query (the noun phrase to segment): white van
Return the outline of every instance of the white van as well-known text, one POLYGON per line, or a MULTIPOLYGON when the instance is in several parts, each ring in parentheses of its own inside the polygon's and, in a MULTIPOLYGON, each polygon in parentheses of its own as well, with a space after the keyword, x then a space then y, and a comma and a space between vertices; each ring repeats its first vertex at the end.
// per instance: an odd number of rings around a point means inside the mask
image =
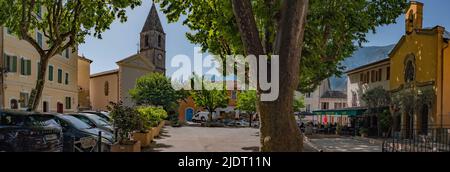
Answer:
MULTIPOLYGON (((204 122, 208 121, 209 117, 209 112, 199 112, 195 114, 192 119, 193 122, 204 122)), ((217 119, 218 118, 213 111, 213 119, 217 119)))

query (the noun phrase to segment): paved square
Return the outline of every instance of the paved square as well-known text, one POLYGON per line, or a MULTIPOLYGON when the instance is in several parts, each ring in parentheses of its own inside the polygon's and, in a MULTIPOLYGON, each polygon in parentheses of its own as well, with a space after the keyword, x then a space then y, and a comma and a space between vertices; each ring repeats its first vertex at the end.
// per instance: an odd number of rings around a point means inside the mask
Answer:
POLYGON ((364 140, 356 139, 348 137, 342 137, 338 138, 326 138, 314 139, 310 139, 310 142, 320 149, 323 149, 324 152, 380 152, 382 151, 381 146, 381 144, 377 143, 369 143, 368 141, 364 140))
POLYGON ((259 129, 249 128, 218 128, 196 127, 190 127, 188 126, 177 128, 166 126, 163 130, 162 134, 155 142, 151 149, 146 150, 144 151, 163 152, 253 152, 259 150, 259 129))

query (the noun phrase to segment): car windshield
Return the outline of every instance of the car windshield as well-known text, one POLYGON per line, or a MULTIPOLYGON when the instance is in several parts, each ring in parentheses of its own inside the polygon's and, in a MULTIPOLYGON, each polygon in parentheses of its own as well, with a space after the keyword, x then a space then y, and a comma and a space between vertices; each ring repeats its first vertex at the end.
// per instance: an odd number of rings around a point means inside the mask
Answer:
POLYGON ((95 115, 107 121, 109 120, 109 114, 106 114, 102 112, 93 112, 87 111, 89 112, 82 112, 82 113, 95 115))
POLYGON ((88 129, 93 128, 93 127, 89 125, 75 117, 66 115, 60 117, 65 120, 66 120, 72 124, 75 128, 80 129, 88 129))
POLYGON ((40 115, 29 115, 27 119, 25 125, 30 126, 42 126, 57 125, 56 121, 54 121, 51 117, 40 115))
POLYGON ((93 114, 87 114, 88 117, 93 120, 98 124, 102 126, 106 126, 110 124, 105 120, 105 119, 93 114))

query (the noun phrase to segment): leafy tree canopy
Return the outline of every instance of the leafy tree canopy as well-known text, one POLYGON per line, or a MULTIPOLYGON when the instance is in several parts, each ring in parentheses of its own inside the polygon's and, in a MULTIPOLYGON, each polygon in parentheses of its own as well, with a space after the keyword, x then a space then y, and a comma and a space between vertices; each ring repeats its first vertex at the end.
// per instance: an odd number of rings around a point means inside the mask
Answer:
MULTIPOLYGON (((304 43, 302 58, 300 64, 301 68, 299 72, 300 82, 298 90, 305 93, 311 92, 319 85, 322 80, 334 75, 340 76, 345 69, 340 63, 354 52, 358 46, 367 41, 366 36, 369 31, 375 32, 375 27, 394 23, 398 16, 403 13, 406 6, 406 0, 377 0, 373 1, 361 0, 342 0, 338 1, 322 0, 310 0, 304 43)), ((180 20, 183 15, 187 16, 182 22, 188 27, 195 32, 186 33, 187 38, 192 42, 201 45, 203 49, 222 58, 226 55, 245 54, 238 27, 233 13, 231 1, 215 0, 155 0, 161 2, 161 6, 169 21, 174 22, 180 20)), ((273 49, 280 17, 281 1, 273 0, 251 0, 253 11, 266 54, 274 54, 273 49)))
POLYGON ((135 88, 129 91, 130 94, 133 100, 135 100, 138 105, 149 105, 160 106, 167 110, 172 110, 175 105, 180 101, 186 99, 189 95, 189 93, 183 90, 177 91, 172 87, 171 80, 162 74, 158 73, 152 73, 142 77, 137 80, 135 88))
POLYGON ((236 108, 239 110, 244 111, 250 114, 252 114, 256 113, 257 109, 256 108, 257 100, 257 96, 256 91, 246 91, 238 94, 237 104, 236 108))

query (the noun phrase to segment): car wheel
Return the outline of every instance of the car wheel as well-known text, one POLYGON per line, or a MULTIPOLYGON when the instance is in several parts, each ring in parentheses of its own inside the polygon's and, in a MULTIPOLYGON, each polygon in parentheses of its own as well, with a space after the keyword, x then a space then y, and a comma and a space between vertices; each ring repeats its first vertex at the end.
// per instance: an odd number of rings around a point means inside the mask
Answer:
POLYGON ((205 117, 201 117, 201 120, 202 122, 206 122, 206 118, 205 117))

